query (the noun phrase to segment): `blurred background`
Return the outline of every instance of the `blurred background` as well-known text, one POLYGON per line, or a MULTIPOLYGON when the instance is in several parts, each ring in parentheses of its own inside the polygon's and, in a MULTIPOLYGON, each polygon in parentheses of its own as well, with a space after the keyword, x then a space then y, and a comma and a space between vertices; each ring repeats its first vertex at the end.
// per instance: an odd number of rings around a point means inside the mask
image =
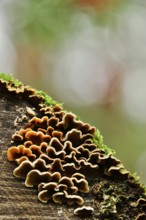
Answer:
POLYGON ((146 0, 37 0, 0 0, 0 72, 11 73, 25 84, 31 85, 37 89, 45 91, 54 99, 64 104, 64 108, 77 114, 83 121, 95 126, 100 130, 104 138, 104 143, 116 150, 116 155, 130 172, 135 172, 140 176, 143 183, 146 184, 146 0))

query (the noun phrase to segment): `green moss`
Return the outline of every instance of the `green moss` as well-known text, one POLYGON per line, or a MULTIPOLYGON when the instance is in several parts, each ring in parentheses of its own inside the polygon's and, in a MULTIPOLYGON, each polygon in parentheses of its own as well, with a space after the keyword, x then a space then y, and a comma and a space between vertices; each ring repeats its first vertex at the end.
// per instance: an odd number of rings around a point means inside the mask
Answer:
POLYGON ((23 84, 19 81, 20 80, 15 79, 12 75, 3 73, 0 73, 0 79, 7 82, 12 82, 15 86, 19 86, 23 84))
POLYGON ((112 149, 108 147, 104 144, 103 143, 103 136, 101 135, 99 130, 96 130, 95 135, 94 133, 93 143, 94 143, 98 146, 105 151, 106 154, 115 154, 115 151, 112 149))
POLYGON ((36 94, 42 96, 44 99, 45 104, 48 106, 52 105, 53 106, 57 104, 58 105, 63 105, 55 101, 49 96, 47 95, 48 94, 42 91, 37 91, 36 89, 36 94))

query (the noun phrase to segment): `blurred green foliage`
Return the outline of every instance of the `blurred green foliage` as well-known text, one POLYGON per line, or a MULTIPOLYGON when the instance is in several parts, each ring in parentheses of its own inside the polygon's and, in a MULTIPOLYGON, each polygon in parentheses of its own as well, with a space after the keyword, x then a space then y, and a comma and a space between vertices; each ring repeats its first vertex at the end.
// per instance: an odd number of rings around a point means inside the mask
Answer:
POLYGON ((50 44, 59 43, 63 39, 64 39, 66 34, 72 34, 76 31, 78 31, 77 24, 76 26, 72 24, 72 19, 75 14, 82 13, 88 14, 93 22, 99 25, 112 24, 116 21, 115 18, 115 14, 120 12, 124 4, 125 0, 121 1, 122 0, 117 0, 116 3, 112 0, 107 6, 107 10, 101 10, 96 7, 87 7, 79 6, 78 1, 72 0, 22 0, 20 1, 14 1, 10 8, 10 17, 13 13, 13 22, 14 20, 13 26, 15 30, 15 39, 18 41, 24 41, 24 43, 32 43, 40 46, 44 46, 50 44))
POLYGON ((71 8, 71 6, 70 1, 65 1, 59 0, 55 1, 49 0, 22 0, 17 2, 13 3, 13 7, 11 9, 15 15, 14 18, 14 27, 16 30, 16 39, 27 42, 46 45, 46 43, 48 44, 50 40, 52 42, 56 42, 64 33, 69 31, 70 25, 70 19, 73 12, 71 8))

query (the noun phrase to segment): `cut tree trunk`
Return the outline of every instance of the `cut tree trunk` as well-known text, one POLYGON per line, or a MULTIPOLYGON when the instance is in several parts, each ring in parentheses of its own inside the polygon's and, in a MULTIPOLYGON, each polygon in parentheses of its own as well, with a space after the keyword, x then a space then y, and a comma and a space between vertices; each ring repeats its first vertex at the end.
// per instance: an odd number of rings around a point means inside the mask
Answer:
POLYGON ((0 82, 0 220, 6 220, 10 219, 14 220, 19 219, 48 220, 46 219, 55 220, 94 219, 110 219, 137 220, 146 219, 146 201, 145 190, 143 186, 137 182, 136 178, 126 171, 124 174, 110 175, 106 175, 102 173, 107 164, 106 160, 102 165, 98 164, 101 171, 98 177, 93 178, 89 185, 90 192, 83 195, 85 201, 85 205, 92 208, 92 213, 87 212, 77 215, 73 211, 80 206, 77 205, 57 204, 50 200, 45 204, 39 201, 37 197, 37 188, 27 188, 24 183, 23 179, 16 178, 13 174, 13 171, 16 167, 16 163, 12 162, 7 159, 7 150, 13 145, 12 136, 15 132, 25 127, 29 120, 33 117, 33 113, 38 117, 43 117, 43 112, 40 112, 40 106, 39 104, 44 102, 44 98, 32 92, 32 88, 28 93, 29 88, 25 87, 22 90, 22 85, 16 86, 14 82, 1 79, 0 82))

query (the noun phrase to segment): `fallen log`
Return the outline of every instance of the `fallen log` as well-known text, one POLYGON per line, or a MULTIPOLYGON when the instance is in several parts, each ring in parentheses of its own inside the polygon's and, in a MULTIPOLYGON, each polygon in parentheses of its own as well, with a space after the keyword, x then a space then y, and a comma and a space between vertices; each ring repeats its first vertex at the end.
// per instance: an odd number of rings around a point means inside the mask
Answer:
POLYGON ((119 159, 114 156, 114 152, 109 148, 103 144, 103 139, 99 132, 95 127, 83 122, 74 114, 63 109, 61 105, 53 100, 46 94, 23 84, 9 75, 0 74, 0 219, 4 220, 13 219, 25 219, 44 220, 49 219, 54 220, 76 219, 103 220, 107 219, 120 220, 139 220, 146 219, 146 193, 145 188, 134 175, 127 171, 119 159))

